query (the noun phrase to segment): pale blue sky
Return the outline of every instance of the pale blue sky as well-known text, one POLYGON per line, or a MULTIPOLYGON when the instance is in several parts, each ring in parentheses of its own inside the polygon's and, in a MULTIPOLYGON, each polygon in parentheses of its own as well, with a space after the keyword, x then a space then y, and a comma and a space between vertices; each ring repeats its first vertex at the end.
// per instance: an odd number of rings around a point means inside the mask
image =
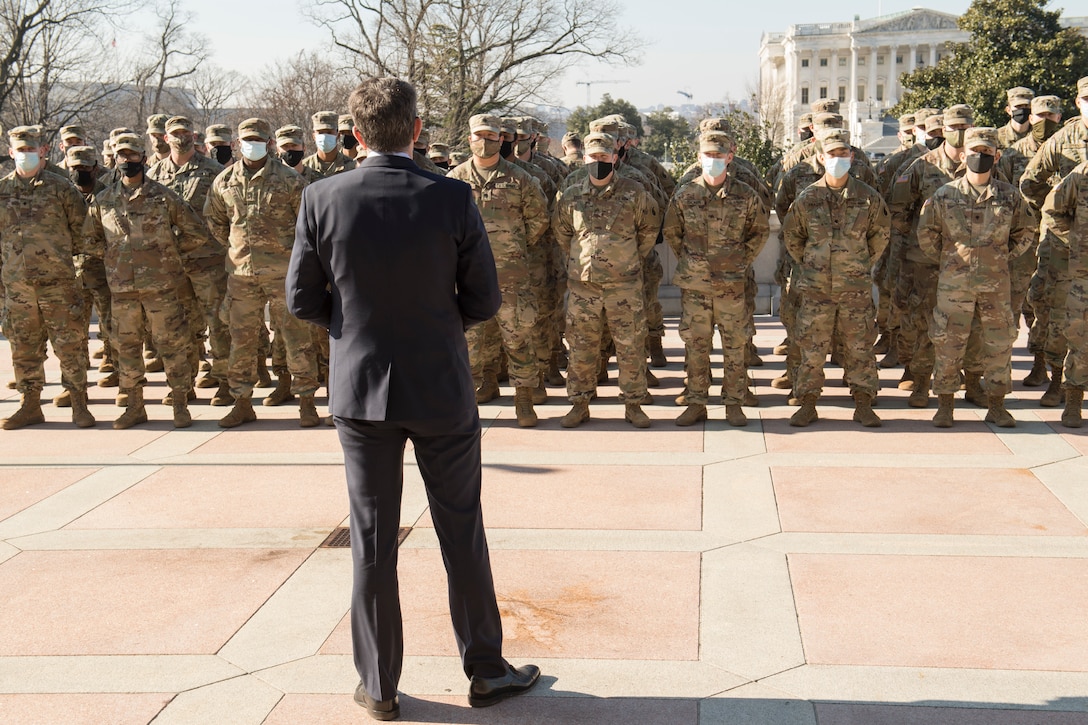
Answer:
MULTIPOLYGON (((758 51, 762 32, 784 31, 790 23, 847 22, 857 15, 864 19, 921 6, 957 14, 967 9, 970 0, 942 0, 938 2, 918 0, 848 0, 816 3, 811 0, 770 0, 751 2, 732 0, 620 0, 620 25, 633 29, 645 42, 641 65, 617 68, 587 62, 556 81, 548 96, 554 104, 570 108, 586 103, 586 88, 577 81, 624 80, 628 83, 592 87, 593 104, 606 92, 627 99, 640 108, 660 103, 678 105, 687 101, 676 91, 688 91, 699 104, 742 99, 758 78, 758 51)), ((186 7, 196 14, 197 25, 208 38, 217 64, 248 74, 258 73, 273 60, 293 55, 303 48, 319 48, 329 40, 325 31, 313 26, 303 10, 308 0, 266 0, 258 6, 214 0, 187 0, 186 7)), ((1087 0, 1059 0, 1051 7, 1066 7, 1072 15, 1088 14, 1087 0)))

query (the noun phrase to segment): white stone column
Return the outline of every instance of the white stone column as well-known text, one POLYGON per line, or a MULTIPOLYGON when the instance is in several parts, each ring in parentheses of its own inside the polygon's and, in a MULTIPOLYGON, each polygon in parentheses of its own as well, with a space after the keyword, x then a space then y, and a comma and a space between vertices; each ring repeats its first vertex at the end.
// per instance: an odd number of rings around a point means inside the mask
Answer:
POLYGON ((851 48, 850 75, 850 86, 848 94, 848 98, 851 104, 855 104, 861 100, 857 98, 857 82, 858 60, 858 47, 852 43, 851 48))
POLYGON ((886 67, 888 80, 885 92, 885 97, 889 107, 899 100, 898 78, 899 74, 898 65, 896 62, 899 46, 889 47, 889 61, 886 67))
POLYGON ((876 97, 877 73, 877 62, 878 46, 871 46, 869 60, 869 79, 867 89, 867 94, 869 103, 866 109, 866 118, 870 117, 876 97))
POLYGON ((918 44, 910 44, 910 50, 909 73, 914 73, 916 69, 917 54, 918 44))
POLYGON ((838 87, 839 79, 838 72, 839 55, 837 49, 832 49, 829 63, 831 72, 829 79, 829 97, 838 100, 838 87))
POLYGON ((931 43, 929 46, 930 51, 929 54, 929 68, 935 66, 937 61, 936 58, 937 50, 936 45, 931 43))
POLYGON ((796 109, 799 101, 798 60, 796 49, 792 42, 786 47, 785 58, 785 65, 787 101, 785 105, 785 110, 787 118, 787 127, 791 140, 796 129, 798 119, 796 109))

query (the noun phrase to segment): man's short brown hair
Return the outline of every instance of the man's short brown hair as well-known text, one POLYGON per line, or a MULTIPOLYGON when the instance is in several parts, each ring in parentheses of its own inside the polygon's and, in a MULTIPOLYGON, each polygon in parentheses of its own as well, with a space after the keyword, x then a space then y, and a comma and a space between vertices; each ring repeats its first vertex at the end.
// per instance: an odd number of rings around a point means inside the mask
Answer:
POLYGON ((413 86, 408 82, 391 77, 365 79, 349 96, 349 106, 354 122, 368 149, 387 153, 401 151, 413 143, 414 122, 417 116, 417 95, 413 86))

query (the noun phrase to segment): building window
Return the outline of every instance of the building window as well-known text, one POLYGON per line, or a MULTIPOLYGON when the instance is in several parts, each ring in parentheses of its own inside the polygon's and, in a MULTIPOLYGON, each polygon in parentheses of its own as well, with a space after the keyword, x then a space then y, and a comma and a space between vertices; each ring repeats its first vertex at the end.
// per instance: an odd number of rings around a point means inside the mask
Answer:
POLYGON ((828 59, 826 58, 821 58, 820 57, 819 62, 820 67, 827 67, 828 65, 828 59))
POLYGON ((876 84, 876 97, 877 101, 884 101, 884 84, 876 84))
POLYGON ((828 94, 828 90, 827 86, 821 86, 819 91, 820 99, 826 99, 828 94))
POLYGON ((901 55, 897 55, 896 57, 896 61, 895 61, 897 65, 902 65, 904 61, 903 60, 903 56, 901 55))
POLYGON ((846 102, 846 86, 838 86, 838 99, 840 103, 846 102))
POLYGON ((937 53, 936 58, 937 61, 939 61, 942 59, 943 55, 942 53, 937 53))
POLYGON ((857 88, 857 99, 860 103, 860 101, 864 101, 866 97, 865 92, 865 86, 860 84, 857 88))
POLYGON ((801 88, 801 104, 809 104, 809 88, 801 88))
POLYGON ((841 67, 845 67, 847 64, 847 59, 844 57, 839 57, 838 61, 838 65, 841 67))
POLYGON ((805 68, 809 67, 809 59, 805 58, 804 58, 802 59, 801 60, 801 68, 805 68))
POLYGON ((925 64, 925 60, 922 54, 920 52, 916 57, 916 64, 919 65, 923 65, 925 64))
POLYGON ((877 65, 884 65, 885 63, 885 56, 881 55, 877 57, 877 65))
POLYGON ((856 63, 860 66, 864 66, 866 63, 866 58, 864 57, 859 57, 856 63))

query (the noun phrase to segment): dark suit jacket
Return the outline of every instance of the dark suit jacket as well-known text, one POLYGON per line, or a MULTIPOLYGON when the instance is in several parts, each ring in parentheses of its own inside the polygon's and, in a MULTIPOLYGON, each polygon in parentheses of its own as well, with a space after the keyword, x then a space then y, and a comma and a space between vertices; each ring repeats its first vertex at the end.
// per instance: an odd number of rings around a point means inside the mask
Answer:
POLYGON ((334 416, 375 421, 422 420, 475 414, 476 406, 464 332, 470 326, 492 318, 502 302, 487 234, 468 185, 420 170, 413 161, 397 156, 370 156, 356 169, 327 178, 304 189, 286 285, 287 305, 292 315, 330 330, 329 410, 334 416))

